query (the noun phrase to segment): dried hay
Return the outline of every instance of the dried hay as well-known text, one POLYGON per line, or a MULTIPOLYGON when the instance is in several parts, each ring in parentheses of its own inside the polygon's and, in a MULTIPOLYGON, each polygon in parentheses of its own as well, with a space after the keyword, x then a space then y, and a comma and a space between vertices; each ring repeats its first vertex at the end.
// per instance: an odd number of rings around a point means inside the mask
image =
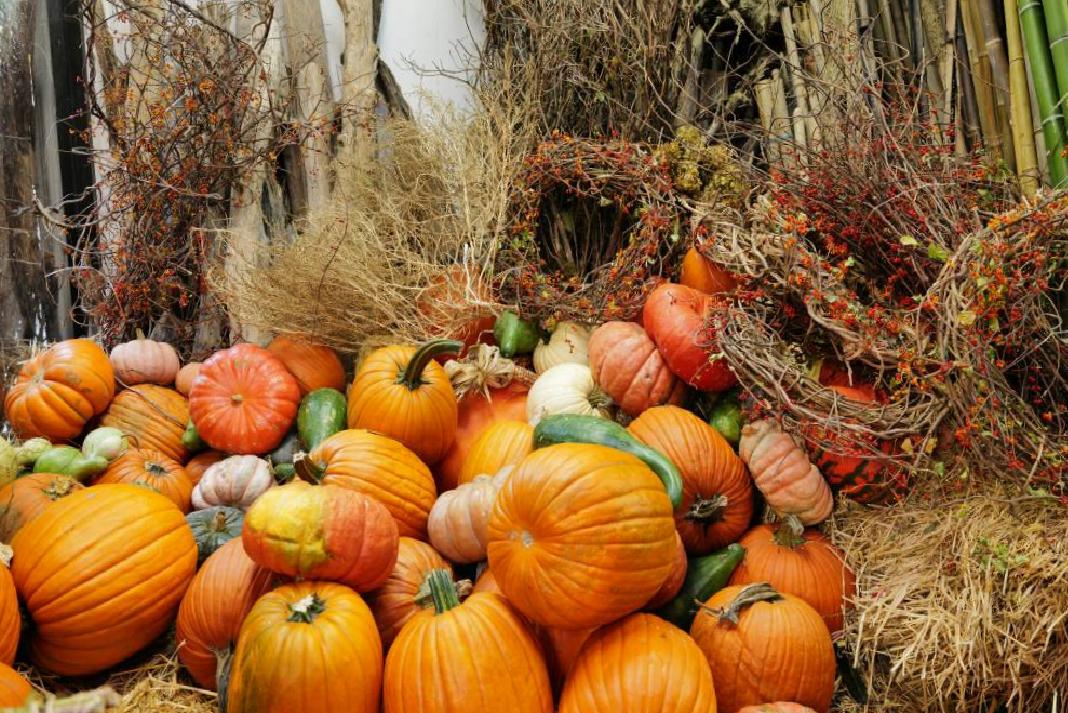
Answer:
POLYGON ((912 497, 907 503, 888 509, 851 508, 837 515, 833 537, 858 577, 856 608, 849 617, 847 637, 854 648, 854 666, 867 681, 871 702, 866 710, 1044 712, 1056 709, 1052 702, 1068 693, 1068 520, 1065 509, 1049 496, 1016 495, 990 483, 982 483, 977 495, 961 499, 912 497))

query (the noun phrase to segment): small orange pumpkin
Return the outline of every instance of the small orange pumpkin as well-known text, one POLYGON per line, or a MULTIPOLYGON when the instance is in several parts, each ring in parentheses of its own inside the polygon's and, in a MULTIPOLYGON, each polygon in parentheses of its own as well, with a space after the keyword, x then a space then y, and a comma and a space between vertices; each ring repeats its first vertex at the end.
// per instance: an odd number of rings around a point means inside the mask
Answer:
POLYGON ((400 537, 398 557, 391 573, 385 583, 367 598, 377 624, 384 647, 387 651, 405 623, 421 610, 432 606, 427 583, 430 572, 439 569, 452 572, 451 566, 431 545, 409 537, 400 537))
POLYGON ((10 542, 19 529, 39 515, 49 504, 83 488, 82 484, 69 476, 46 473, 32 473, 19 478, 0 489, 0 542, 10 542))
POLYGON ((716 310, 724 304, 723 299, 708 295, 683 285, 667 283, 659 286, 650 293, 643 308, 642 323, 673 373, 698 390, 715 392, 727 390, 737 383, 737 378, 725 359, 715 357, 719 350, 715 343, 715 333, 709 322, 716 310))
POLYGON ((500 420, 487 427, 471 446, 460 472, 459 484, 469 483, 478 475, 494 475, 507 466, 515 466, 533 450, 533 427, 524 421, 514 420, 500 420))
POLYGON ((0 662, 0 709, 11 708, 21 708, 27 704, 33 695, 33 689, 29 682, 7 664, 0 662))
POLYGON ((187 473, 181 464, 158 452, 145 449, 130 449, 110 464, 103 474, 98 477, 94 484, 115 484, 126 483, 146 486, 162 494, 170 500, 184 513, 189 511, 193 485, 187 473))
POLYGON ((201 362, 191 362, 182 366, 179 370, 175 378, 175 390, 182 395, 187 397, 191 389, 193 381, 199 372, 201 362))
POLYGON ((738 282, 733 275, 706 258, 692 246, 687 252, 682 262, 679 282, 684 285, 706 294, 716 294, 733 292, 737 287, 738 282))
POLYGON ((212 450, 208 450, 200 453, 190 459, 185 465, 186 470, 194 487, 199 483, 210 466, 227 458, 226 454, 219 451, 212 450))
POLYGON ((21 631, 21 617, 19 612, 17 595, 15 585, 8 567, 8 556, 11 551, 4 546, 0 546, 0 664, 13 664, 21 631))
POLYGON ((685 396, 686 384, 677 379, 667 366, 656 346, 642 327, 632 322, 613 321, 601 325, 593 331, 588 345, 589 363, 595 383, 628 415, 637 416, 647 409, 666 403, 679 404, 685 396))
MULTIPOLYGON (((469 392, 458 402, 458 420, 455 440, 444 456, 433 468, 439 493, 453 489, 462 482, 461 478, 469 455, 475 443, 490 426, 502 421, 527 421, 526 407, 529 385, 513 380, 509 385, 501 388, 488 388, 487 393, 477 389, 469 392)), ((471 478, 483 473, 472 473, 471 478)))
POLYGON ((189 421, 189 409, 187 400, 175 390, 152 384, 140 384, 124 390, 117 394, 101 420, 102 425, 117 428, 129 437, 133 446, 158 451, 172 459, 181 462, 187 458, 188 450, 181 440, 189 421))
POLYGON ((302 396, 320 388, 332 388, 344 393, 346 379, 344 367, 336 351, 329 347, 315 343, 305 338, 293 335, 279 335, 272 340, 266 349, 282 362, 297 381, 302 396))

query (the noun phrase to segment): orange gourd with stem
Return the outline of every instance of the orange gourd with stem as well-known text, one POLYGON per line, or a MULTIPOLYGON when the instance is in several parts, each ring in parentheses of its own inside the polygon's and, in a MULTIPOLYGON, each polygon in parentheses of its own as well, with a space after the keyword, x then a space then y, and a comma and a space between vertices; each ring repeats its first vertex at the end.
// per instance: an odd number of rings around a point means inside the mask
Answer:
POLYGON ((144 485, 162 494, 173 502, 183 513, 189 511, 194 484, 181 464, 158 452, 144 449, 130 449, 113 461, 104 472, 96 479, 95 484, 118 484, 123 483, 144 485))
POLYGON ((439 569, 452 572, 451 566, 430 544, 408 537, 400 537, 397 560, 389 577, 384 584, 369 596, 368 601, 375 618, 384 647, 387 651, 405 623, 417 613, 432 606, 428 585, 429 572, 439 569))

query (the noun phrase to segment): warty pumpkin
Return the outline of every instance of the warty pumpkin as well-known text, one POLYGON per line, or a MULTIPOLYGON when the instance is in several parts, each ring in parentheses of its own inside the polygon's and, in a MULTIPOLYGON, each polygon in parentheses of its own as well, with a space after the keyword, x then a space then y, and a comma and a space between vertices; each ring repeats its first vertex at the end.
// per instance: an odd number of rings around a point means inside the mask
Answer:
POLYGON ((495 476, 481 475, 453 490, 445 492, 438 498, 430 512, 428 527, 430 541, 436 549, 452 561, 458 563, 472 563, 486 559, 487 532, 488 522, 493 509, 496 496, 501 484, 511 472, 512 467, 507 467, 495 476))
POLYGON ((539 375, 530 389, 526 405, 527 420, 532 424, 536 424, 546 416, 562 414, 597 415, 608 418, 611 414, 612 399, 594 383, 592 371, 589 366, 581 364, 566 363, 554 367, 539 375))
POLYGON ((830 488, 817 468, 811 464, 805 451, 771 419, 748 422, 743 428, 739 444, 739 455, 748 466, 754 482, 771 508, 783 515, 795 515, 806 525, 816 524, 826 519, 833 509, 834 501, 830 488))
POLYGON ((4 662, 0 661, 0 709, 7 708, 19 708, 27 704, 34 694, 32 686, 26 679, 4 662))
POLYGON ((715 392, 727 390, 738 383, 726 360, 716 356, 719 350, 715 344, 714 331, 709 323, 710 318, 720 303, 715 298, 683 285, 667 283, 659 286, 651 292, 643 308, 643 325, 671 369, 678 377, 698 390, 715 392))
POLYGON ((675 377, 664 361, 656 346, 642 327, 632 322, 613 321, 602 324, 593 331, 589 343, 589 363, 595 383, 628 415, 637 416, 647 409, 666 403, 680 404, 685 396, 686 385, 675 377))
POLYGON ((452 573, 451 565, 429 544, 403 535, 399 541, 398 556, 391 573, 383 585, 369 595, 368 602, 377 625, 383 646, 387 651, 405 623, 418 612, 432 606, 428 585, 429 572, 440 569, 452 573))
POLYGON ((83 488, 82 484, 70 476, 47 473, 30 473, 12 482, 0 490, 0 542, 10 542, 19 529, 39 515, 49 504, 83 488))
POLYGON ((182 465, 159 452, 143 449, 131 449, 113 461, 97 479, 94 484, 126 484, 144 485, 162 494, 170 500, 184 513, 189 512, 193 485, 182 465))
POLYGON ((265 492, 275 484, 269 463, 265 459, 250 455, 241 455, 227 457, 208 466, 200 480, 192 491, 192 506, 199 510, 214 506, 228 506, 246 510, 265 492))
POLYGON ((43 437, 55 442, 63 442, 78 435, 90 419, 104 412, 115 393, 114 372, 107 355, 99 345, 89 339, 74 339, 58 342, 24 363, 4 399, 4 413, 16 435, 21 439, 43 437))
POLYGON ((242 624, 234 656, 225 713, 290 713, 320 711, 335 711, 349 713, 378 713, 383 669, 381 642, 371 613, 359 595, 343 585, 324 582, 303 582, 282 586, 262 596, 251 609, 242 624))
POLYGON ((739 283, 733 275, 706 258, 696 248, 691 247, 684 257, 681 267, 679 282, 683 285, 689 287, 706 294, 716 294, 733 292, 737 287, 739 283))
POLYGON ((593 633, 582 647, 564 686, 558 713, 717 713, 716 694, 709 666, 700 649, 687 634, 652 614, 639 613, 630 615, 593 633))
POLYGON ((253 503, 246 514, 242 538, 246 552, 254 561, 272 571, 289 576, 337 581, 360 591, 370 591, 382 585, 390 574, 397 558, 399 536, 396 522, 385 507, 367 495, 334 485, 316 486, 298 480, 269 490, 253 503))
MULTIPOLYGON (((458 401, 458 422, 455 440, 444 457, 434 465, 433 469, 439 492, 449 491, 462 482, 468 459, 475 444, 491 427, 503 422, 526 421, 526 409, 529 385, 516 380, 503 387, 487 387, 486 392, 479 389, 469 391, 458 401)), ((471 473, 472 477, 482 473, 471 473)))
POLYGON ((268 345, 266 349, 280 360, 297 381, 302 397, 319 388, 330 388, 344 392, 346 379, 344 367, 336 351, 328 346, 317 344, 306 338, 295 335, 278 335, 268 345))
POLYGON ((178 657, 200 687, 217 691, 217 676, 220 665, 230 657, 244 619, 259 597, 271 590, 275 582, 275 574, 256 565, 245 553, 239 537, 228 541, 208 557, 192 581, 181 602, 176 621, 176 640, 179 644, 178 657))
POLYGON ((506 597, 526 616, 538 624, 571 629, 590 628, 608 623, 643 606, 656 593, 674 566, 676 539, 671 503, 660 480, 644 463, 627 453, 600 445, 564 443, 537 450, 522 461, 500 487, 488 528, 488 561, 506 597))
POLYGON ((789 519, 777 525, 760 525, 747 532, 739 542, 746 551, 745 557, 732 574, 729 584, 736 585, 766 582, 780 592, 794 595, 808 602, 821 616, 832 633, 843 629, 843 609, 849 606, 855 594, 855 576, 844 562, 844 555, 817 529, 804 529, 796 519, 789 519))
POLYGON ((459 483, 463 484, 472 481, 477 475, 496 474, 503 468, 516 465, 533 450, 533 440, 534 428, 524 421, 514 420, 501 420, 487 427, 471 446, 460 472, 459 483))
POLYGON ((16 587, 34 624, 30 644, 32 660, 43 669, 65 676, 87 675, 107 669, 151 643, 169 625, 196 568, 197 547, 183 514, 166 497, 143 487, 123 484, 94 486, 80 490, 50 505, 16 534, 12 543, 15 554, 12 571, 16 587))
POLYGON ((430 574, 428 586, 434 607, 418 613, 407 622, 393 643, 386 660, 383 694, 384 713, 465 713, 469 711, 507 711, 511 713, 553 713, 553 702, 546 666, 536 641, 522 620, 502 596, 491 593, 474 593, 461 604, 448 570, 436 570, 430 574))
POLYGON ((129 437, 135 447, 158 451, 177 461, 184 462, 189 452, 182 439, 189 421, 189 408, 187 400, 177 392, 166 387, 150 384, 141 384, 126 389, 118 393, 100 421, 102 425, 117 428, 129 437))
POLYGON ((734 713, 745 707, 771 700, 790 700, 809 706, 819 713, 828 713, 833 696, 836 672, 836 660, 830 633, 819 614, 803 600, 788 594, 780 594, 766 583, 728 587, 713 595, 698 614, 691 628, 691 634, 709 662, 721 712, 734 713))
POLYGON ((587 327, 571 321, 561 321, 554 329, 548 341, 541 340, 535 348, 533 355, 533 363, 536 372, 540 374, 561 363, 567 363, 588 364, 588 345, 591 330, 587 327))
POLYGON ((9 570, 11 550, 8 546, 0 544, 0 664, 12 664, 17 650, 21 631, 21 616, 19 610, 17 593, 13 579, 9 570))
POLYGON ((751 480, 743 462, 717 430, 687 410, 666 404, 646 411, 628 426, 628 431, 640 441, 662 453, 678 468, 683 484, 682 504, 675 512, 676 526, 688 551, 695 555, 707 554, 734 542, 748 529, 753 513, 753 496, 751 480))
POLYGON ((431 472, 418 456, 398 441, 363 429, 346 429, 335 434, 322 442, 297 464, 298 472, 304 478, 326 485, 335 485, 368 495, 386 507, 396 522, 400 535, 425 539, 427 535, 427 519, 436 497, 435 483, 431 472))
POLYGON ((113 348, 109 357, 117 380, 125 386, 147 383, 162 385, 172 385, 179 370, 179 361, 177 352, 173 346, 164 342, 148 339, 139 331, 137 339, 119 344, 113 348))
POLYGON ((420 347, 390 346, 375 350, 360 364, 348 395, 348 428, 371 430, 401 442, 430 466, 445 457, 456 436, 458 416, 458 405, 451 383, 442 366, 432 360, 436 354, 455 353, 462 347, 461 342, 446 340, 430 341, 420 347))

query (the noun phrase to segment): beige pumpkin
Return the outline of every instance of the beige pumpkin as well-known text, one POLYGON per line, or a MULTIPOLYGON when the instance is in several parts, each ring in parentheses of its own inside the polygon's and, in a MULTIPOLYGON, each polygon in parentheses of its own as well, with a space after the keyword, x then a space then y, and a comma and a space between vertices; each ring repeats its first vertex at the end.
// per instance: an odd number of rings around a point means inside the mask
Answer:
POLYGON ((146 383, 161 385, 169 385, 173 383, 179 370, 179 360, 176 350, 170 344, 148 339, 138 332, 138 338, 118 345, 111 350, 110 359, 117 382, 127 386, 146 383))
POLYGON ((611 399, 595 384, 592 372, 589 366, 582 364, 566 363, 550 368, 536 379, 528 394, 526 403, 528 420, 534 426, 545 416, 563 414, 593 415, 607 417, 611 415, 611 399))
POLYGON ((199 372, 201 364, 201 362, 190 362, 180 368, 175 378, 175 389, 184 396, 188 396, 191 389, 193 381, 199 372))
POLYGON ((229 506, 246 510, 254 501, 274 484, 273 476, 269 463, 265 460, 252 455, 235 455, 213 464, 207 468, 193 491, 192 502, 194 509, 199 510, 214 506, 229 506))
POLYGON ((535 370, 539 375, 555 366, 566 363, 588 364, 588 343, 591 332, 589 328, 577 323, 569 321, 564 321, 559 323, 552 333, 548 341, 540 341, 534 350, 533 359, 535 370))
POLYGON ((457 563, 470 563, 485 560, 487 553, 487 528, 498 490, 513 470, 513 466, 507 466, 494 476, 480 475, 470 481, 440 495, 430 513, 428 527, 430 541, 434 548, 448 559, 457 563))
POLYGON ((781 515, 795 515, 804 525, 813 525, 823 521, 831 514, 834 502, 830 488, 817 467, 811 463, 804 449, 788 434, 784 433, 774 421, 766 419, 747 423, 742 430, 738 448, 740 457, 748 466, 755 485, 761 492, 770 507, 781 515))

